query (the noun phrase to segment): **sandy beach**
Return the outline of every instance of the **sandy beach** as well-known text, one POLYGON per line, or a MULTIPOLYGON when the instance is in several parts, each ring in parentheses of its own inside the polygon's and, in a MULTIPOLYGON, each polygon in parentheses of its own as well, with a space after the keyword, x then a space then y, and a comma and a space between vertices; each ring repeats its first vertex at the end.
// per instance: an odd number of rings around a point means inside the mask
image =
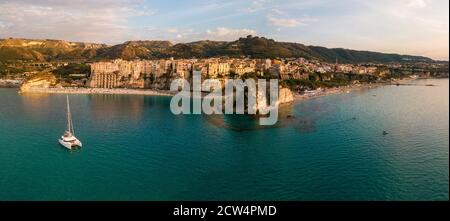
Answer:
POLYGON ((323 88, 311 91, 307 91, 307 92, 302 94, 296 93, 295 93, 294 97, 295 101, 299 101, 304 100, 316 98, 329 95, 341 93, 348 93, 352 91, 359 90, 375 88, 381 86, 386 85, 386 83, 375 83, 373 84, 360 84, 345 86, 337 88, 323 88))
MULTIPOLYGON (((128 89, 116 88, 112 89, 102 88, 55 88, 31 87, 26 90, 19 93, 42 93, 65 94, 110 94, 133 95, 160 96, 172 96, 177 93, 166 90, 144 89, 128 89)), ((345 93, 357 90, 373 88, 387 84, 378 83, 376 84, 360 84, 335 88, 321 88, 316 90, 308 91, 302 94, 294 93, 294 101, 299 101, 316 98, 329 95, 340 93, 345 93)))
POLYGON ((67 94, 114 94, 133 95, 137 95, 160 96, 172 96, 175 94, 172 92, 163 90, 145 89, 121 89, 117 88, 113 89, 101 88, 48 88, 36 87, 32 87, 20 93, 44 93, 67 94))

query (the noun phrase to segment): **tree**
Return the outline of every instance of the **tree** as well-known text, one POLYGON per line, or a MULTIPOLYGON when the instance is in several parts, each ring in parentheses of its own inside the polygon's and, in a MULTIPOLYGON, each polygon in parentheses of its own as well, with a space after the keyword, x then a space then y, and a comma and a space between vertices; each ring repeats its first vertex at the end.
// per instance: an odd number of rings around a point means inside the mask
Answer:
POLYGON ((234 72, 235 71, 230 71, 229 76, 231 77, 229 78, 236 79, 239 75, 234 72))
POLYGON ((69 75, 74 74, 78 74, 87 76, 89 75, 91 70, 89 65, 88 65, 84 63, 71 63, 65 66, 61 66, 52 71, 56 76, 60 76, 64 78, 72 78, 70 79, 76 78, 80 78, 78 77, 73 77, 69 75))

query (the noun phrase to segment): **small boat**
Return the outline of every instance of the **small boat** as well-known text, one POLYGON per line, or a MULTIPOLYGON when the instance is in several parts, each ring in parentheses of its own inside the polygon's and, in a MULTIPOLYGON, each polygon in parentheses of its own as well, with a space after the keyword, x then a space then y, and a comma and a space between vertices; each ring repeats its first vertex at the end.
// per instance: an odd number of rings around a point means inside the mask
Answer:
POLYGON ((75 137, 75 133, 73 128, 73 124, 71 116, 69 100, 68 95, 67 98, 67 129, 65 132, 58 141, 63 146, 69 149, 76 149, 74 148, 82 147, 82 144, 80 140, 79 140, 75 137))
POLYGON ((385 135, 387 135, 389 133, 385 131, 384 130, 382 134, 385 135))

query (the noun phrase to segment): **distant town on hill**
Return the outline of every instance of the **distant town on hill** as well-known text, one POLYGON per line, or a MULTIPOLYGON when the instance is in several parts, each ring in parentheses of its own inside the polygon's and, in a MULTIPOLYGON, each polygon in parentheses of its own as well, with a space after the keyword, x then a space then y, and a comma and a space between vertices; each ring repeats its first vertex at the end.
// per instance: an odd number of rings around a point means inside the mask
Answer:
POLYGON ((405 62, 433 62, 433 59, 421 56, 391 54, 367 51, 361 51, 339 48, 328 48, 317 46, 308 46, 298 43, 280 42, 262 37, 250 36, 246 36, 234 41, 212 41, 208 40, 185 43, 180 43, 174 44, 169 41, 128 41, 121 44, 111 45, 91 43, 71 42, 47 39, 43 40, 35 39, 22 39, 14 38, 0 39, 0 62, 30 61, 41 62, 49 61, 76 60, 94 61, 120 58, 126 60, 172 58, 178 59, 185 58, 199 58, 222 57, 241 58, 239 57, 260 58, 296 58, 315 59, 326 62, 353 63, 365 63, 369 62, 380 63, 405 62))

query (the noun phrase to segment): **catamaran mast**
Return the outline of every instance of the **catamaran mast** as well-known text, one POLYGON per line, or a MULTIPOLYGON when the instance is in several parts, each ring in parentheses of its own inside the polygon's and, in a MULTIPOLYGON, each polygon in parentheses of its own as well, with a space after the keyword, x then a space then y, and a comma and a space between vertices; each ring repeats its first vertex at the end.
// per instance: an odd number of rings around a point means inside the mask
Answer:
POLYGON ((72 135, 76 136, 75 135, 75 132, 74 131, 72 117, 70 121, 71 122, 70 126, 71 124, 71 131, 72 135))
POLYGON ((70 107, 68 95, 66 95, 67 101, 67 112, 68 126, 67 131, 73 134, 74 133, 73 130, 72 120, 71 118, 70 107))

